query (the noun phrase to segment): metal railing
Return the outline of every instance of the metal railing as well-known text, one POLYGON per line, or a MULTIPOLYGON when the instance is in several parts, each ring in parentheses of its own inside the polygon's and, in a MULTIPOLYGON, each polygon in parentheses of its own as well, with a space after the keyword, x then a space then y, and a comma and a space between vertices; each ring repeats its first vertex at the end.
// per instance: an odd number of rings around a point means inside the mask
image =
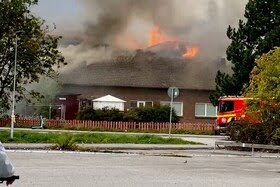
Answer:
POLYGON ((217 141, 215 142, 214 151, 216 150, 216 147, 220 148, 220 146, 229 147, 234 147, 247 148, 251 148, 252 152, 252 155, 254 155, 254 153, 255 149, 259 149, 274 150, 279 150, 280 152, 280 146, 272 145, 257 144, 247 143, 239 143, 232 141, 217 141))

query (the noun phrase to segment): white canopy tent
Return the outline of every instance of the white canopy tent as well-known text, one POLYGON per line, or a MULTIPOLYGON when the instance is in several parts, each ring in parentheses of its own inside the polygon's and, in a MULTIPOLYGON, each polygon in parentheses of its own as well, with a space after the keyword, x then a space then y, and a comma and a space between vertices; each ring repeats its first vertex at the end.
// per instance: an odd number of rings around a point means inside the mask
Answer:
POLYGON ((124 103, 127 102, 123 100, 116 97, 109 95, 108 95, 92 100, 93 102, 93 109, 101 109, 106 107, 111 109, 114 108, 121 110, 119 111, 124 111, 124 103))

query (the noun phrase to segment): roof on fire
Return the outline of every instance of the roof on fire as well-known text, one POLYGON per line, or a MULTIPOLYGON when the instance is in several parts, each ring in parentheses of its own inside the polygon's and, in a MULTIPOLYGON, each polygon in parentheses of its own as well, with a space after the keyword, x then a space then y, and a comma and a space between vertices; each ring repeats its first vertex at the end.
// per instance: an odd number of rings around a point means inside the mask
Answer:
POLYGON ((95 86, 108 86, 131 87, 160 88, 167 88, 171 86, 175 86, 181 89, 213 90, 215 89, 215 76, 216 72, 221 65, 219 61, 218 62, 200 63, 194 60, 185 60, 159 57, 150 53, 141 52, 132 58, 134 59, 126 59, 112 62, 94 63, 93 64, 80 66, 71 71, 62 73, 60 80, 64 84, 95 86))

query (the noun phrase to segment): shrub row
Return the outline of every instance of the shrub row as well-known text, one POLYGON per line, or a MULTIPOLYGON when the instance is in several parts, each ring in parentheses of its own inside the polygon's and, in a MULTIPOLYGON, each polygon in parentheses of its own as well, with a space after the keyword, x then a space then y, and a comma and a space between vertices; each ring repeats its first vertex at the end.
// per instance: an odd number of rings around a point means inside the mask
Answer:
MULTIPOLYGON (((150 107, 136 108, 129 111, 123 112, 119 110, 114 108, 112 109, 106 108, 94 110, 93 108, 88 108, 80 112, 79 113, 77 118, 80 120, 84 120, 105 121, 128 121, 133 122, 131 121, 138 122, 169 122, 170 118, 170 107, 168 106, 157 106, 153 107, 150 107)), ((175 123, 179 122, 179 118, 176 114, 174 110, 172 112, 172 122, 175 123)))
POLYGON ((269 144, 280 145, 280 108, 278 105, 277 107, 269 108, 263 110, 259 112, 259 117, 260 119, 259 123, 251 124, 250 123, 246 121, 236 122, 231 123, 228 128, 227 133, 230 136, 231 140, 241 142, 247 143, 264 144, 269 144))

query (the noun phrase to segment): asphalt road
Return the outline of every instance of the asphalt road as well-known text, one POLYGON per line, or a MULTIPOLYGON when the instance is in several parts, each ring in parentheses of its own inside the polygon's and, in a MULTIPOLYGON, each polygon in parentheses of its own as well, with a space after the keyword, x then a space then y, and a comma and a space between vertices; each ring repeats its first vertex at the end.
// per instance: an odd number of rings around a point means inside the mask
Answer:
POLYGON ((74 187, 78 186, 85 187, 89 186, 102 187, 117 187, 130 186, 134 187, 179 186, 185 187, 188 186, 192 187, 201 186, 211 187, 230 186, 236 187, 261 186, 278 187, 280 183, 280 158, 257 158, 233 156, 199 156, 190 158, 184 157, 168 157, 152 156, 132 154, 112 154, 63 153, 59 152, 53 153, 38 152, 7 152, 16 167, 16 174, 20 175, 20 180, 15 182, 13 186, 18 187, 36 186, 41 187, 48 186, 61 186, 74 187))

